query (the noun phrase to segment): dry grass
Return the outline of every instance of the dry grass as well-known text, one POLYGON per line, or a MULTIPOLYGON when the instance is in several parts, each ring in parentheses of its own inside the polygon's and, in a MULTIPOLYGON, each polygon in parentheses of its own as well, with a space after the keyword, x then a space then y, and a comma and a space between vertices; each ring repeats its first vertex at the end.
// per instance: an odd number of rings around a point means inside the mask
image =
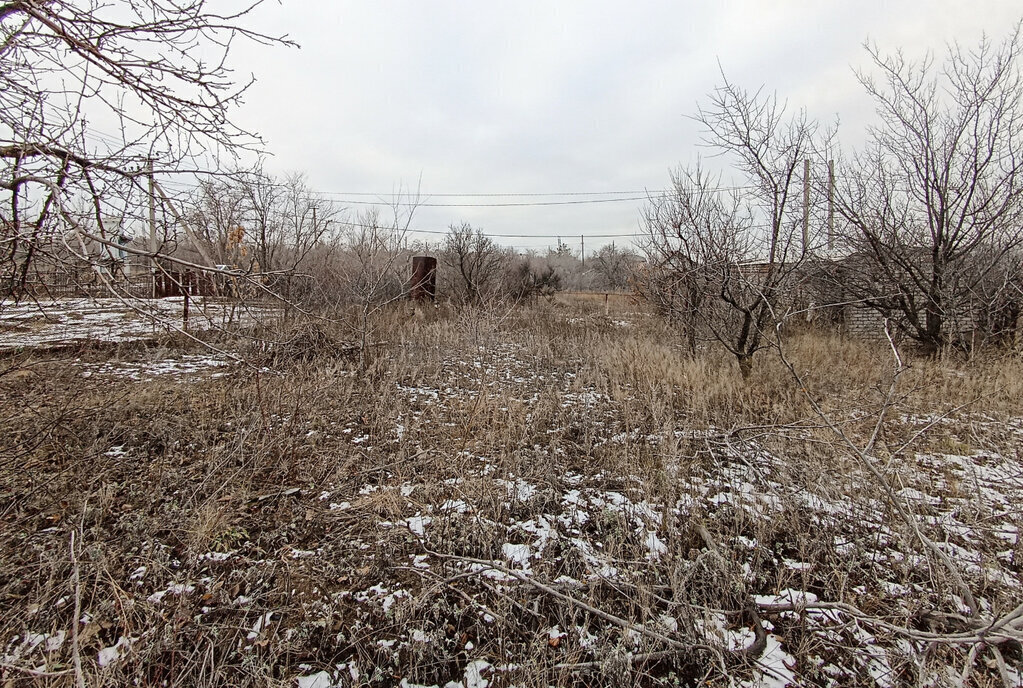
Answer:
MULTIPOLYGON (((377 316, 371 356, 364 372, 347 352, 345 332, 323 323, 293 326, 274 348, 250 340, 220 341, 254 361, 221 377, 126 379, 111 372, 116 363, 180 355, 190 345, 174 339, 39 361, 9 358, 0 381, 0 650, 3 676, 14 684, 75 685, 73 642, 53 639, 77 626, 83 677, 89 685, 294 685, 295 677, 328 671, 331 685, 467 682, 476 666, 493 685, 679 685, 743 683, 763 674, 763 660, 728 653, 729 643, 752 636, 751 596, 798 589, 911 629, 953 629, 956 587, 896 519, 884 495, 812 412, 807 393, 861 446, 869 439, 891 378, 890 350, 819 333, 793 333, 784 346, 806 384, 806 394, 776 356, 765 354, 752 380, 743 382, 731 360, 712 351, 690 358, 663 324, 627 302, 605 318, 603 301, 573 296, 553 305, 469 313, 397 308, 377 316), (529 580, 558 590, 567 600, 494 570, 473 573, 475 559, 521 570, 515 545, 530 546, 529 580), (109 372, 83 377, 83 364, 112 363, 109 372), (641 627, 630 630, 594 614, 594 608, 641 627), (117 661, 98 663, 122 639, 117 661), (73 532, 79 584, 74 585, 73 532)), ((991 495, 1019 496, 1022 376, 1016 359, 961 363, 915 360, 903 377, 874 453, 892 485, 928 496, 912 506, 932 537, 983 557, 959 562, 989 611, 1017 604, 1023 549, 1004 535, 1022 524, 1018 510, 991 495), (1004 484, 986 487, 984 468, 997 465, 1004 484)), ((965 650, 915 643, 866 623, 827 623, 811 613, 760 610, 795 678, 810 685, 943 685, 945 666, 962 667, 965 650)), ((996 686, 991 654, 968 681, 996 686)), ((1010 666, 1019 666, 1019 646, 1001 646, 1010 666)))

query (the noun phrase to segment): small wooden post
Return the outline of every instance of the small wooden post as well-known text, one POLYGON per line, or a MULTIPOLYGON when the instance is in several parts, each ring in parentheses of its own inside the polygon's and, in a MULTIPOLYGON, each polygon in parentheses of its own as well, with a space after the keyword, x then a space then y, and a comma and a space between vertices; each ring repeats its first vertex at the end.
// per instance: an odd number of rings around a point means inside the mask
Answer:
POLYGON ((412 261, 412 279, 409 293, 410 301, 419 302, 427 300, 434 301, 436 294, 436 283, 437 259, 429 256, 413 256, 412 261))
POLYGON ((188 331, 189 311, 189 285, 188 281, 191 276, 192 275, 186 271, 185 276, 186 282, 184 291, 183 310, 183 329, 186 333, 188 331))

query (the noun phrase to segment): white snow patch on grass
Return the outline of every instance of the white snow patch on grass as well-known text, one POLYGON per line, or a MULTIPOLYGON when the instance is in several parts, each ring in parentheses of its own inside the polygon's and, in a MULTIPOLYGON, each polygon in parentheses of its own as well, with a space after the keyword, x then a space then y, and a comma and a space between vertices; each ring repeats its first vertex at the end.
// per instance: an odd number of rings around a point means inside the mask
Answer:
POLYGON ((102 668, 106 667, 121 659, 131 646, 137 639, 121 636, 115 644, 99 650, 97 660, 98 665, 102 668))

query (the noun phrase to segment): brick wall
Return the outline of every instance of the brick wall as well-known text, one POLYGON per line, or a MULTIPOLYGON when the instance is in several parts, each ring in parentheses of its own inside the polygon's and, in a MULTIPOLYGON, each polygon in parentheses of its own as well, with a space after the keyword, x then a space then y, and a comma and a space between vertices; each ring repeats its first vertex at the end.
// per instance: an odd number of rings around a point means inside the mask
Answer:
POLYGON ((845 307, 844 314, 843 331, 850 336, 862 339, 884 339, 884 320, 880 314, 873 310, 867 308, 845 307))

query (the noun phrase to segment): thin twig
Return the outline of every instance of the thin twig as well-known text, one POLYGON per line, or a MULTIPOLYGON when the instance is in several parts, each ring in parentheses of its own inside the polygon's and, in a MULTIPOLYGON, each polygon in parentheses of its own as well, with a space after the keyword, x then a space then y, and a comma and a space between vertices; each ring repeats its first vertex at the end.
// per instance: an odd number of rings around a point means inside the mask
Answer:
MULTIPOLYGON (((81 600, 80 569, 76 554, 75 529, 72 529, 70 537, 70 554, 72 566, 72 584, 74 592, 74 614, 72 620, 72 647, 73 665, 77 688, 85 688, 86 685, 82 667, 79 639, 79 628, 81 616, 81 600)), ((84 518, 84 507, 83 509, 83 520, 84 518)))

